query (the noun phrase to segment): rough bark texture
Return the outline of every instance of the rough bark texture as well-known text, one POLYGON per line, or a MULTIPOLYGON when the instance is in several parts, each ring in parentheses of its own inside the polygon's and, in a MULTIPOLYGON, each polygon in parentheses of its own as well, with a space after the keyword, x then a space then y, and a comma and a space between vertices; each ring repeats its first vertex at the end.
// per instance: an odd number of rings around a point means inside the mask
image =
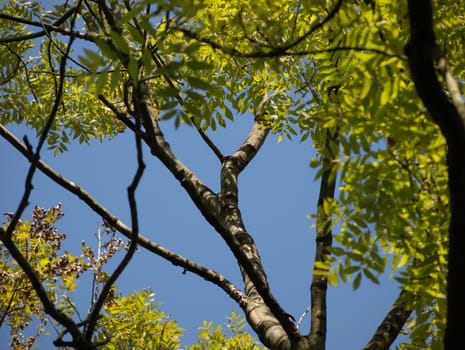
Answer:
POLYGON ((411 38, 406 48, 411 74, 419 96, 446 139, 448 148, 447 160, 449 180, 450 204, 449 251, 447 284, 447 324, 444 341, 445 349, 453 349, 463 341, 463 315, 465 315, 465 284, 463 278, 463 274, 465 270, 465 255, 462 251, 465 247, 465 217, 463 213, 465 206, 465 114, 463 110, 463 101, 449 100, 438 79, 438 66, 444 59, 436 42, 433 24, 433 11, 431 1, 419 0, 410 0, 408 4, 411 30, 411 38))

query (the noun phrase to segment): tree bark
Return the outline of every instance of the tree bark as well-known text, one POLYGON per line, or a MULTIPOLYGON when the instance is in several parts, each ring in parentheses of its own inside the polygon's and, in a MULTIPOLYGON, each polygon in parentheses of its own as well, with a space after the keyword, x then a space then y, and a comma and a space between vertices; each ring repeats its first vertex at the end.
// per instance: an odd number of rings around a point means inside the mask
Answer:
POLYGON ((438 79, 438 70, 445 61, 436 42, 433 21, 433 11, 431 1, 419 0, 409 0, 408 5, 411 36, 406 48, 410 70, 418 94, 434 121, 439 127, 447 142, 448 149, 447 158, 449 181, 450 203, 449 248, 447 285, 447 323, 444 340, 445 350, 452 349, 463 341, 463 315, 465 315, 465 283, 463 277, 465 269, 465 255, 462 251, 465 247, 465 217, 463 212, 465 204, 465 114, 463 107, 463 101, 455 99, 449 99, 438 79))
POLYGON ((402 291, 390 310, 377 329, 371 340, 369 342, 362 350, 388 350, 400 332, 403 326, 411 314, 412 310, 406 306, 406 301, 414 296, 409 296, 407 292, 402 291))

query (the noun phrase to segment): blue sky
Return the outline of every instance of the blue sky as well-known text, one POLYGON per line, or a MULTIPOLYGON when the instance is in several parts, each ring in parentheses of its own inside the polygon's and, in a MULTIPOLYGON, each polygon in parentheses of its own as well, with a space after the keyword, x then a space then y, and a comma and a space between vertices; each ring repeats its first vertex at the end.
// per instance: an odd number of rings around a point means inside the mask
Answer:
MULTIPOLYGON (((315 231, 307 214, 314 212, 318 196, 319 183, 314 181, 314 173, 308 164, 314 152, 310 142, 284 141, 278 144, 275 136, 271 135, 259 153, 239 179, 239 201, 245 224, 257 244, 275 296, 285 309, 297 319, 308 308, 313 255, 315 231)), ((213 231, 190 201, 183 189, 161 164, 145 150, 146 172, 137 193, 141 233, 172 250, 221 273, 241 287, 239 272, 232 255, 217 233, 213 231)), ((116 283, 124 294, 151 287, 156 293, 156 300, 163 303, 162 309, 185 329, 184 344, 193 344, 197 328, 206 319, 222 325, 232 310, 241 311, 219 288, 190 273, 184 274, 181 269, 142 249, 137 253, 129 267, 116 283)), ((79 184, 128 225, 130 224, 126 188, 132 178, 136 166, 133 136, 125 132, 112 141, 94 142, 90 145, 73 144, 67 152, 56 157, 50 152, 43 152, 42 158, 65 176, 79 184)), ((350 284, 328 289, 328 328, 327 349, 359 349, 367 342, 397 296, 398 290, 394 282, 386 276, 378 287, 365 280, 360 289, 354 292, 350 284)), ((66 249, 78 255, 82 239, 96 247, 95 233, 101 220, 73 195, 67 193, 38 172, 34 180, 34 190, 26 214, 30 215, 33 206, 38 205, 46 208, 62 203, 65 216, 58 224, 60 231, 67 233, 66 249)), ((219 163, 194 130, 184 125, 175 130, 169 121, 162 124, 167 138, 176 154, 204 181, 216 191, 219 185, 219 163)), ((28 163, 4 141, 0 138, 0 161, 3 165, 0 180, 1 191, 0 212, 14 211, 22 194, 28 163)), ((210 134, 225 155, 234 151, 246 136, 251 123, 251 117, 242 116, 227 128, 210 134)), ((84 313, 87 308, 90 298, 88 281, 82 279, 83 285, 73 297, 84 313)), ((32 140, 34 133, 18 127, 11 127, 19 138, 26 132, 32 140)), ((53 336, 40 343, 40 349, 48 349, 53 336)), ((308 333, 308 314, 301 327, 302 333, 308 333)), ((4 343, 5 330, 0 330, 0 344, 4 343)))

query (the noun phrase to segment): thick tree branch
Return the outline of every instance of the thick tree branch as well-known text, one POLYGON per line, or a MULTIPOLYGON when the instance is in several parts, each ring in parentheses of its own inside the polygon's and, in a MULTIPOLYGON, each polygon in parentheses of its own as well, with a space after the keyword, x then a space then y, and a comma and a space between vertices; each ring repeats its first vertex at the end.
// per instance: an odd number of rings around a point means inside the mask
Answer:
POLYGON ((240 172, 245 168, 260 149, 268 134, 259 121, 264 112, 264 107, 268 100, 269 95, 265 94, 261 102, 257 107, 255 113, 255 121, 248 136, 238 150, 224 160, 221 170, 221 191, 219 197, 219 223, 215 227, 221 235, 235 256, 240 266, 244 281, 246 294, 249 298, 248 312, 246 314, 252 326, 266 345, 276 348, 289 346, 289 343, 301 341, 301 337, 289 314, 284 311, 271 293, 258 251, 252 238, 245 228, 238 205, 238 186, 237 182, 240 172))
POLYGON ((400 332, 403 326, 410 316, 412 311, 407 305, 408 305, 413 297, 409 292, 402 291, 394 303, 386 316, 377 329, 375 333, 367 345, 361 350, 388 350, 400 332))
MULTIPOLYGON (((433 11, 431 1, 417 0, 409 0, 408 5, 411 36, 406 48, 410 70, 418 94, 434 121, 438 125, 446 140, 448 148, 447 161, 449 180, 450 207, 449 246, 447 286, 447 324, 444 342, 446 350, 451 349, 462 342, 463 334, 463 315, 465 315, 465 283, 463 283, 463 271, 465 271, 465 255, 463 251, 465 244, 465 217, 462 212, 465 205, 465 118, 462 103, 458 99, 456 91, 452 89, 452 102, 446 95, 438 79, 436 72, 437 68, 441 69, 444 75, 444 59, 436 42, 433 23, 433 11)), ((450 87, 451 79, 446 75, 446 84, 450 87)))
POLYGON ((152 154, 160 160, 185 189, 194 203, 209 223, 216 227, 217 215, 217 195, 207 186, 187 167, 180 161, 172 151, 159 126, 158 120, 158 116, 153 109, 148 89, 143 82, 140 82, 135 90, 134 95, 135 111, 137 115, 141 117, 145 128, 145 132, 143 137, 152 154))
MULTIPOLYGON (((173 264, 193 273, 216 285, 222 289, 235 301, 244 309, 247 299, 245 295, 232 283, 223 276, 215 271, 204 267, 157 244, 141 234, 139 234, 137 243, 149 251, 169 261, 173 264)), ((53 181, 71 193, 75 195, 113 227, 128 238, 132 238, 132 230, 91 196, 91 195, 74 182, 69 180, 51 168, 43 161, 39 160, 37 168, 45 175, 53 181)), ((17 138, 2 125, 0 125, 0 135, 5 139, 27 159, 31 162, 32 154, 25 145, 20 142, 17 138)))
POLYGON ((314 270, 310 289, 311 295, 311 319, 309 339, 312 349, 319 350, 324 350, 325 346, 327 325, 327 318, 326 297, 328 282, 324 271, 319 270, 318 264, 328 264, 329 250, 332 244, 332 214, 324 211, 325 202, 332 200, 334 197, 336 182, 336 170, 337 165, 336 161, 339 157, 339 153, 333 153, 335 149, 339 150, 339 138, 338 131, 326 130, 325 142, 321 150, 321 162, 324 170, 321 179, 317 208, 316 237, 316 247, 314 261, 314 270))

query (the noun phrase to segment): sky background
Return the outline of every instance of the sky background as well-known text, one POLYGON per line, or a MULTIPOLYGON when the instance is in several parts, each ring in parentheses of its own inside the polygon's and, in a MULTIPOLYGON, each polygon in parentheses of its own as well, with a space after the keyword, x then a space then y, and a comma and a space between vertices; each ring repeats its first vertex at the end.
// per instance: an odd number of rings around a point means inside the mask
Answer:
MULTIPOLYGON (((319 182, 314 180, 314 171, 309 166, 310 158, 315 154, 310 141, 303 142, 284 140, 278 145, 276 135, 270 135, 260 152, 239 178, 239 203, 245 224, 258 246, 274 295, 286 310, 297 319, 308 308, 315 233, 313 221, 306 216, 315 211, 318 194, 319 182)), ((184 190, 158 160, 145 149, 144 156, 147 168, 137 194, 139 212, 140 232, 160 244, 194 261, 219 272, 242 288, 241 278, 233 256, 215 231, 211 228, 191 202, 184 190)), ((239 308, 221 289, 191 273, 183 274, 183 270, 141 248, 117 282, 121 292, 127 294, 146 288, 154 289, 156 301, 162 302, 161 309, 185 329, 184 344, 190 345, 195 341, 196 329, 205 320, 224 325, 232 310, 240 312, 239 308)), ((126 188, 132 179, 136 166, 133 134, 128 132, 102 143, 95 141, 90 145, 72 144, 67 152, 56 157, 49 151, 42 153, 42 159, 69 179, 83 187, 114 214, 130 226, 126 188)), ((369 339, 397 296, 398 290, 393 280, 384 275, 378 287, 365 280, 359 290, 353 291, 350 283, 328 289, 328 326, 327 349, 360 349, 369 339)), ((25 215, 29 218, 34 205, 49 208, 61 202, 66 216, 58 222, 58 229, 68 235, 63 248, 79 255, 82 240, 96 249, 95 233, 102 220, 73 195, 69 194, 37 171, 34 181, 34 189, 25 215)), ((176 131, 169 120, 162 125, 167 138, 178 157, 216 192, 219 186, 219 163, 194 129, 183 125, 176 131)), ((28 162, 0 137, 0 161, 3 165, 0 174, 0 213, 15 210, 22 195, 28 162)), ((225 155, 233 152, 245 138, 252 123, 250 116, 242 116, 226 128, 210 134, 225 155)), ((83 313, 88 309, 90 298, 90 273, 73 297, 83 313)), ((33 141, 35 133, 23 127, 9 126, 20 139, 26 133, 33 141)), ((49 349, 54 336, 41 340, 39 349, 49 349)), ((0 330, 0 350, 7 341, 6 329, 0 330)), ((309 314, 301 325, 302 334, 308 332, 309 314)))

